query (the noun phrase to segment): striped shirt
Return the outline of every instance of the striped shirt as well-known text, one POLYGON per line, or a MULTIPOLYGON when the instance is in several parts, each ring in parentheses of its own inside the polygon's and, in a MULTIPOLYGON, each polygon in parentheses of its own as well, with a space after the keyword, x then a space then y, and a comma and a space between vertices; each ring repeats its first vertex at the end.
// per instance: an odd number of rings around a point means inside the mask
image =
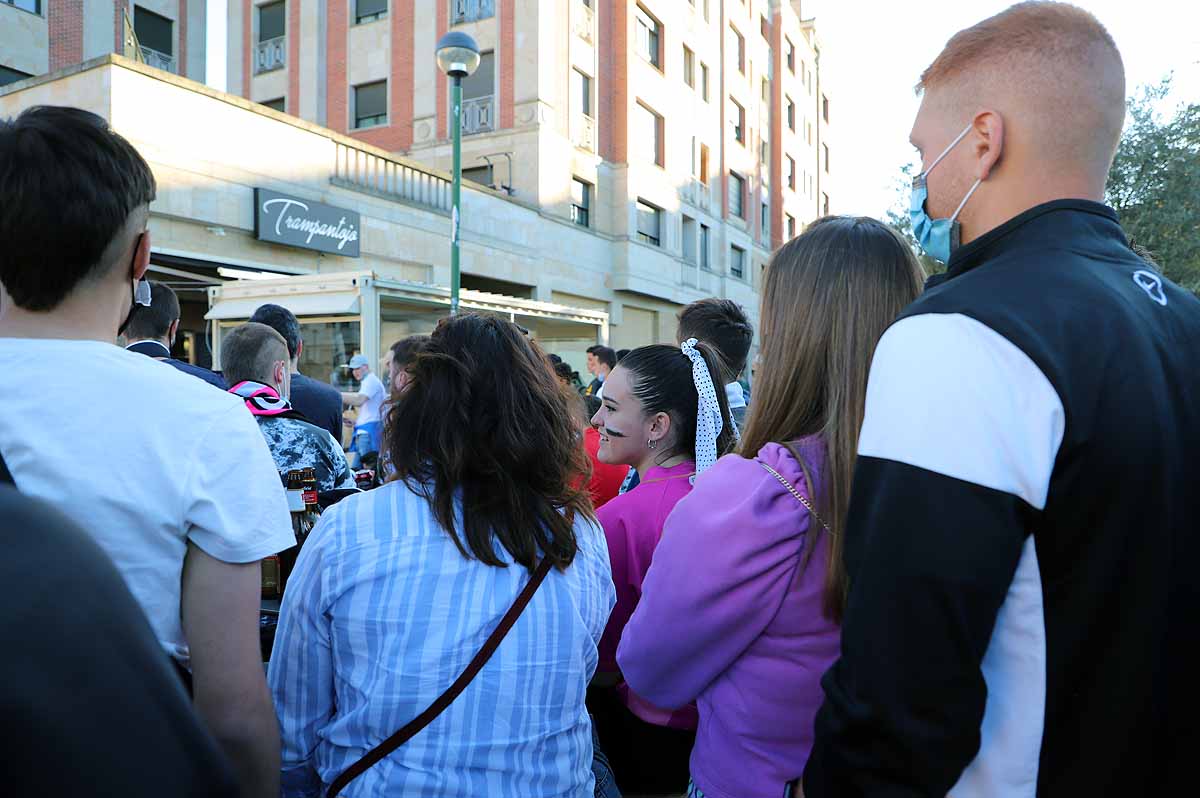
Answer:
MULTIPOLYGON (((426 708, 456 679, 485 641, 530 576, 523 567, 496 568, 464 557, 432 515, 428 502, 397 481, 343 501, 324 514, 301 552, 284 599, 268 677, 281 724, 283 796, 316 796, 344 770, 426 708)), ((586 687, 598 663, 597 646, 615 599, 604 535, 597 524, 581 519, 574 526, 580 549, 566 572, 552 571, 494 656, 451 706, 415 737, 352 783, 343 793, 352 798, 371 796, 591 796, 592 729, 584 704, 586 687)), ((511 560, 497 543, 500 558, 511 560)))

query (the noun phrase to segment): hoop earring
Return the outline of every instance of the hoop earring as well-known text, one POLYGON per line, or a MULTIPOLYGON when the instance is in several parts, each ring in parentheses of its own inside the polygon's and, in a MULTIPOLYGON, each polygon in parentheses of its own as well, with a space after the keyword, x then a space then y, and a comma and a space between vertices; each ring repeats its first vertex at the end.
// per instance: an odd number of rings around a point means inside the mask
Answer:
POLYGON ((648 439, 647 443, 647 447, 652 450, 656 449, 658 445, 657 441, 650 439, 648 439))

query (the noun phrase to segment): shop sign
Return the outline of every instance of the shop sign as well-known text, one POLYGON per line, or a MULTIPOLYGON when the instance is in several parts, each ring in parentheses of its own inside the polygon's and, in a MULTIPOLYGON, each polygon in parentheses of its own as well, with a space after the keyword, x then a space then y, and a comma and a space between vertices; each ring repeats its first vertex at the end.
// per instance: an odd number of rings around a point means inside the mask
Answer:
POLYGON ((353 211, 260 188, 255 188, 255 236, 260 240, 350 257, 360 257, 359 243, 360 214, 353 211))

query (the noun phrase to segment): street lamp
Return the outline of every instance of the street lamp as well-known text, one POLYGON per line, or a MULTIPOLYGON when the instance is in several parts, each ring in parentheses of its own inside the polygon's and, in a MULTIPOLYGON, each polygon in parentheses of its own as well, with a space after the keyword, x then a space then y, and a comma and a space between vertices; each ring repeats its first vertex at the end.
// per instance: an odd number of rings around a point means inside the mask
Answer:
POLYGON ((452 133, 451 258, 451 316, 457 315, 459 307, 460 280, 459 239, 461 181, 461 128, 462 78, 471 75, 480 63, 480 49, 472 37, 460 31, 451 31, 440 37, 436 47, 436 56, 439 68, 452 80, 451 101, 453 110, 452 133))

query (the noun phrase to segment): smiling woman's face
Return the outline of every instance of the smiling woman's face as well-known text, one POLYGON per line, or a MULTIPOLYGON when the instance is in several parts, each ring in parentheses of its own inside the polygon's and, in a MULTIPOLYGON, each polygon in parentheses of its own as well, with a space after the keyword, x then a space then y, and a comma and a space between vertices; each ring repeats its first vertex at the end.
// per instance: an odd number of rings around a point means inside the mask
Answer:
POLYGON ((604 382, 602 406, 590 421, 600 431, 600 444, 597 456, 602 463, 638 466, 649 452, 646 444, 652 433, 653 419, 646 417, 641 404, 632 393, 628 371, 618 366, 604 382))

